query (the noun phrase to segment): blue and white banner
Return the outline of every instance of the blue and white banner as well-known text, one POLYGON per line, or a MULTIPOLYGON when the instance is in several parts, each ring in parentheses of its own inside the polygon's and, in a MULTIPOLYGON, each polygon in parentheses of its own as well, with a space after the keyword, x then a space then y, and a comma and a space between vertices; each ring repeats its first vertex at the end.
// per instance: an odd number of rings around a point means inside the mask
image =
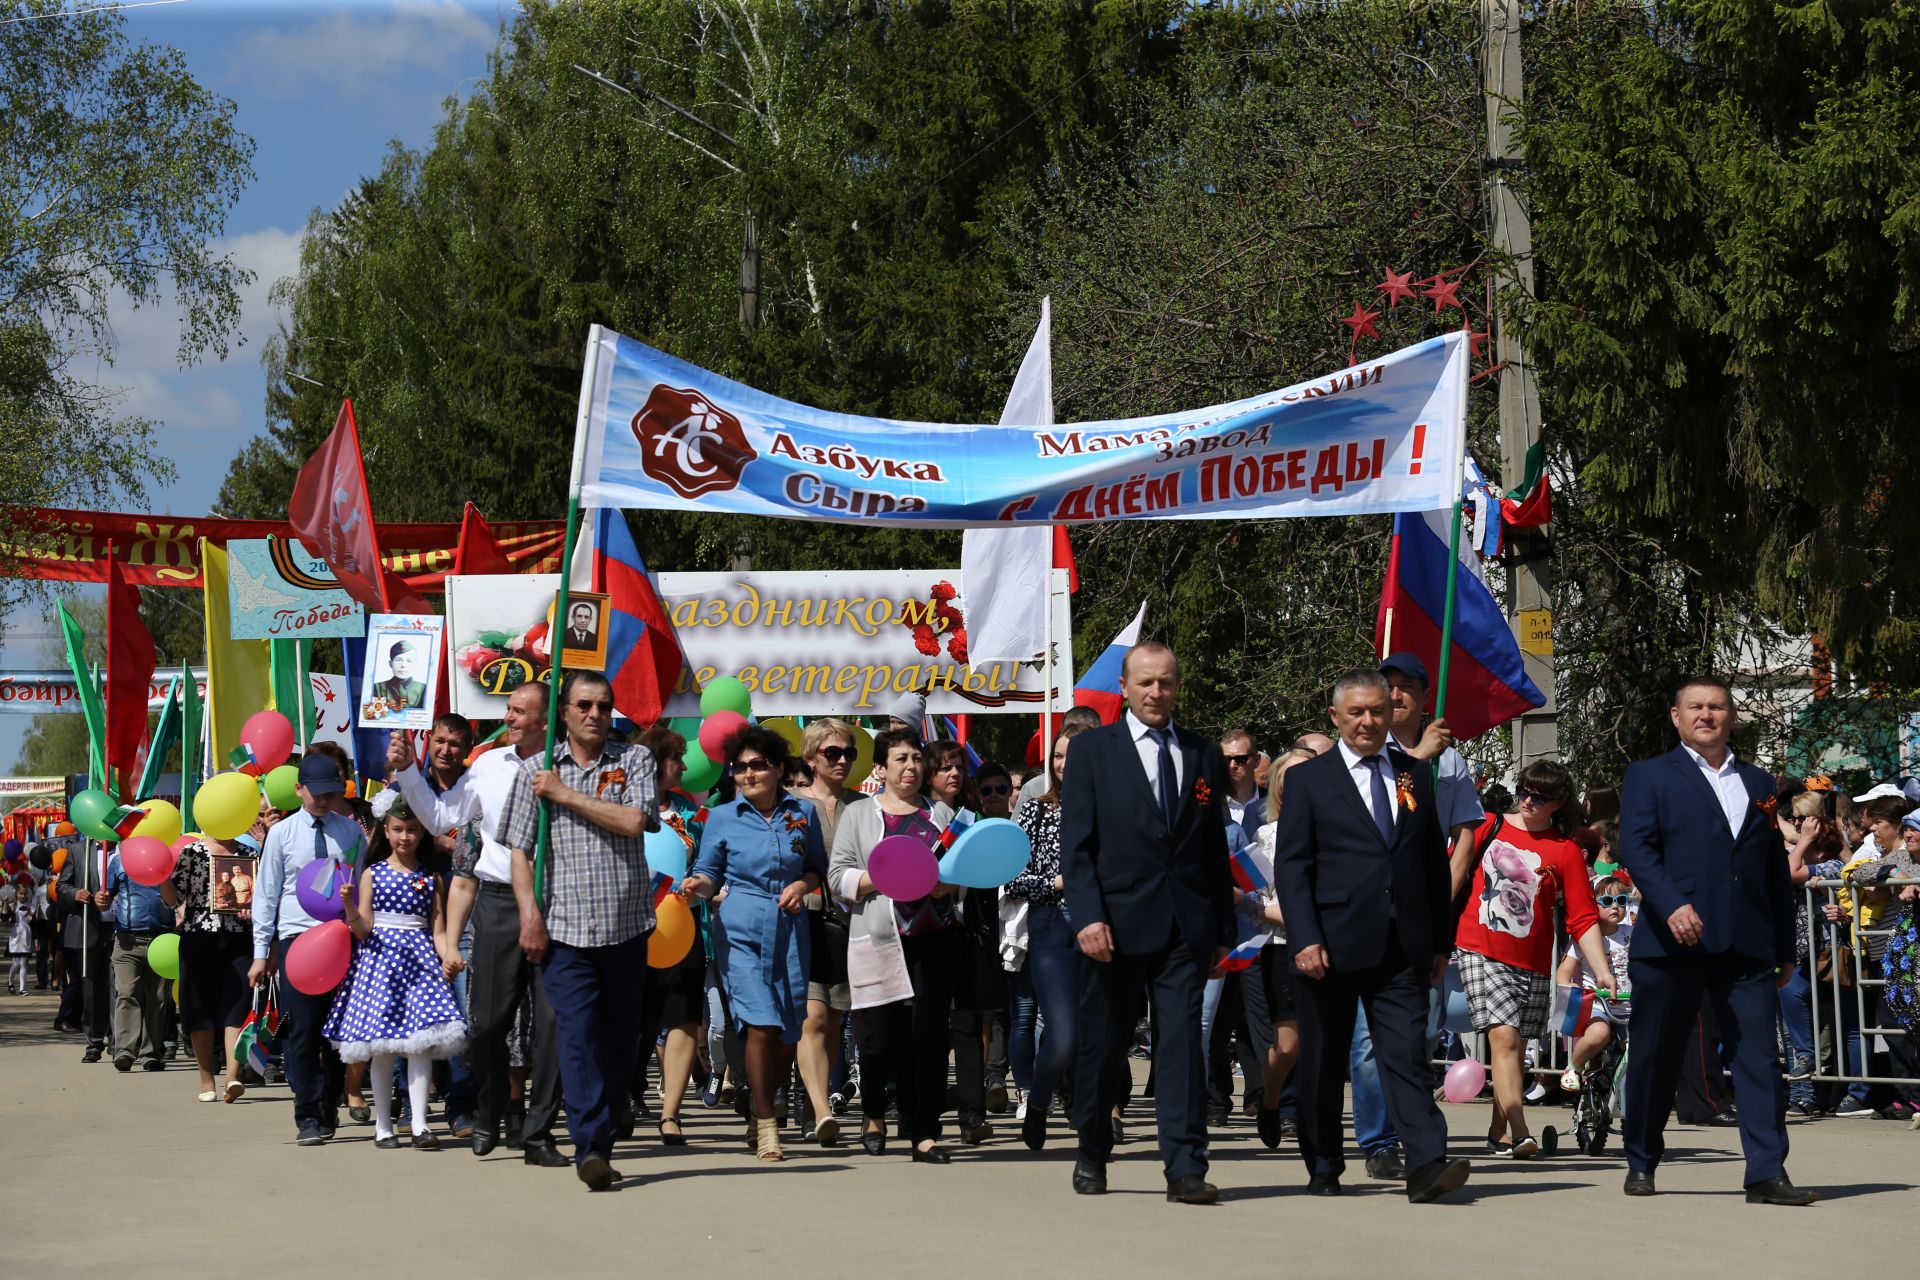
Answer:
POLYGON ((589 340, 593 377, 578 465, 583 506, 698 510, 899 525, 988 528, 1009 521, 1068 523, 1144 518, 1259 518, 1355 515, 1450 509, 1456 499, 1468 350, 1465 334, 1448 334, 1320 379, 1223 405, 1155 417, 1045 426, 930 424, 833 413, 779 400, 596 326, 589 340))

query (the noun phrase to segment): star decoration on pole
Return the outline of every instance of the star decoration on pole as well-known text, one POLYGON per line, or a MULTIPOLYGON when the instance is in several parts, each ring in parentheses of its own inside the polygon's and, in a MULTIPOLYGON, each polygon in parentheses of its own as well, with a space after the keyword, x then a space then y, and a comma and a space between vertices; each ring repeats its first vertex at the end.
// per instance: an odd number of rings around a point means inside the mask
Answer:
POLYGON ((1447 279, 1439 274, 1424 282, 1422 295, 1434 301, 1437 316, 1445 307, 1450 305, 1464 312, 1465 308, 1458 295, 1460 284, 1458 280, 1447 279))
POLYGON ((1471 359, 1480 359, 1484 358, 1486 344, 1488 337, 1488 333, 1473 330, 1470 320, 1463 323, 1462 331, 1468 335, 1471 359))
POLYGON ((1351 328, 1355 343, 1362 336, 1380 338, 1375 322, 1381 317, 1379 312, 1366 310, 1361 303, 1356 302, 1352 314, 1339 318, 1339 322, 1351 328))
POLYGON ((1412 301, 1416 295, 1415 291, 1411 286, 1412 272, 1396 273, 1391 268, 1383 267, 1386 277, 1385 282, 1375 286, 1376 290, 1386 294, 1389 308, 1396 307, 1401 300, 1412 301))

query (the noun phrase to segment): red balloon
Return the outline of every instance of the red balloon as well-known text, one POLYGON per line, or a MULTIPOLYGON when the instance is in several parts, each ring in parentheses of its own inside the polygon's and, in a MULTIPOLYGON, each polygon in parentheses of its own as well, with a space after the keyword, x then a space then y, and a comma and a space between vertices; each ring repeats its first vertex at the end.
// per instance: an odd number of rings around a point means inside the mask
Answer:
POLYGON ((277 711, 263 710, 252 715, 243 725, 240 742, 249 748, 255 757, 255 763, 244 767, 242 771, 258 777, 287 762, 293 749, 295 737, 293 727, 287 717, 277 711))
POLYGON ((178 857, 167 843, 154 837, 133 836, 120 843, 119 850, 121 864, 128 877, 136 883, 149 887, 158 885, 172 875, 178 857))
POLYGON ((736 711, 722 710, 709 715, 700 726, 698 737, 700 748, 711 760, 724 762, 728 759, 732 743, 747 726, 747 720, 736 711))
POLYGON ((310 928, 293 941, 285 955, 285 975, 297 990, 307 995, 318 996, 333 991, 345 977, 351 958, 351 932, 344 921, 335 920, 310 928))

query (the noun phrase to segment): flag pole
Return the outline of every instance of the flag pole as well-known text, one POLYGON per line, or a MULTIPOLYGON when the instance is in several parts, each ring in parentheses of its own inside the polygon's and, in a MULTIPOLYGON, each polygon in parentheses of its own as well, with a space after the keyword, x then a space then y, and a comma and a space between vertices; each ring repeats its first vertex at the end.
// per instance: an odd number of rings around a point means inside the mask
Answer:
MULTIPOLYGON (((571 567, 578 533, 585 461, 585 446, 590 427, 602 331, 597 323, 590 328, 576 420, 576 429, 570 475, 568 506, 559 585, 556 598, 554 618, 549 628, 550 690, 544 768, 553 769, 558 727, 563 711, 560 701, 562 674, 559 628, 568 608, 571 567)), ((540 807, 537 845, 534 861, 534 887, 536 899, 544 904, 547 861, 550 847, 551 803, 543 801, 540 807)))
POLYGON ((1055 783, 1052 773, 1051 750, 1052 728, 1052 706, 1055 695, 1055 670, 1053 622, 1054 598, 1054 571, 1050 546, 1045 578, 1046 583, 1043 632, 1043 687, 1041 751, 1044 771, 1050 786, 1055 783))
POLYGON ((1435 710, 1435 720, 1444 718, 1447 700, 1453 631, 1457 605, 1457 585, 1459 569, 1459 546, 1462 526, 1463 506, 1461 498, 1466 457, 1468 380, 1463 351, 1466 341, 1465 335, 1456 335, 1450 359, 1457 387, 1457 453, 1453 461, 1451 503, 1452 513, 1438 676, 1439 681, 1435 710))

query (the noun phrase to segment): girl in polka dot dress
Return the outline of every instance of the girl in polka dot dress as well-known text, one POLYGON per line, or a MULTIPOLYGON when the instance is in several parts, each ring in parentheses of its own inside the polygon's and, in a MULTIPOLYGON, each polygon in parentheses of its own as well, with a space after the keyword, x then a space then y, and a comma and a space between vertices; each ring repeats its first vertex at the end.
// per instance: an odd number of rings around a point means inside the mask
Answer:
POLYGON ((359 945, 345 988, 336 1000, 324 1031, 346 1062, 369 1062, 377 1148, 398 1147, 390 1116, 395 1057, 405 1056, 415 1149, 438 1149, 427 1123, 431 1060, 459 1055, 467 1044, 467 1027, 445 974, 461 957, 444 939, 446 880, 421 861, 433 844, 396 789, 388 789, 373 802, 378 820, 366 868, 345 896, 346 918, 359 945))

